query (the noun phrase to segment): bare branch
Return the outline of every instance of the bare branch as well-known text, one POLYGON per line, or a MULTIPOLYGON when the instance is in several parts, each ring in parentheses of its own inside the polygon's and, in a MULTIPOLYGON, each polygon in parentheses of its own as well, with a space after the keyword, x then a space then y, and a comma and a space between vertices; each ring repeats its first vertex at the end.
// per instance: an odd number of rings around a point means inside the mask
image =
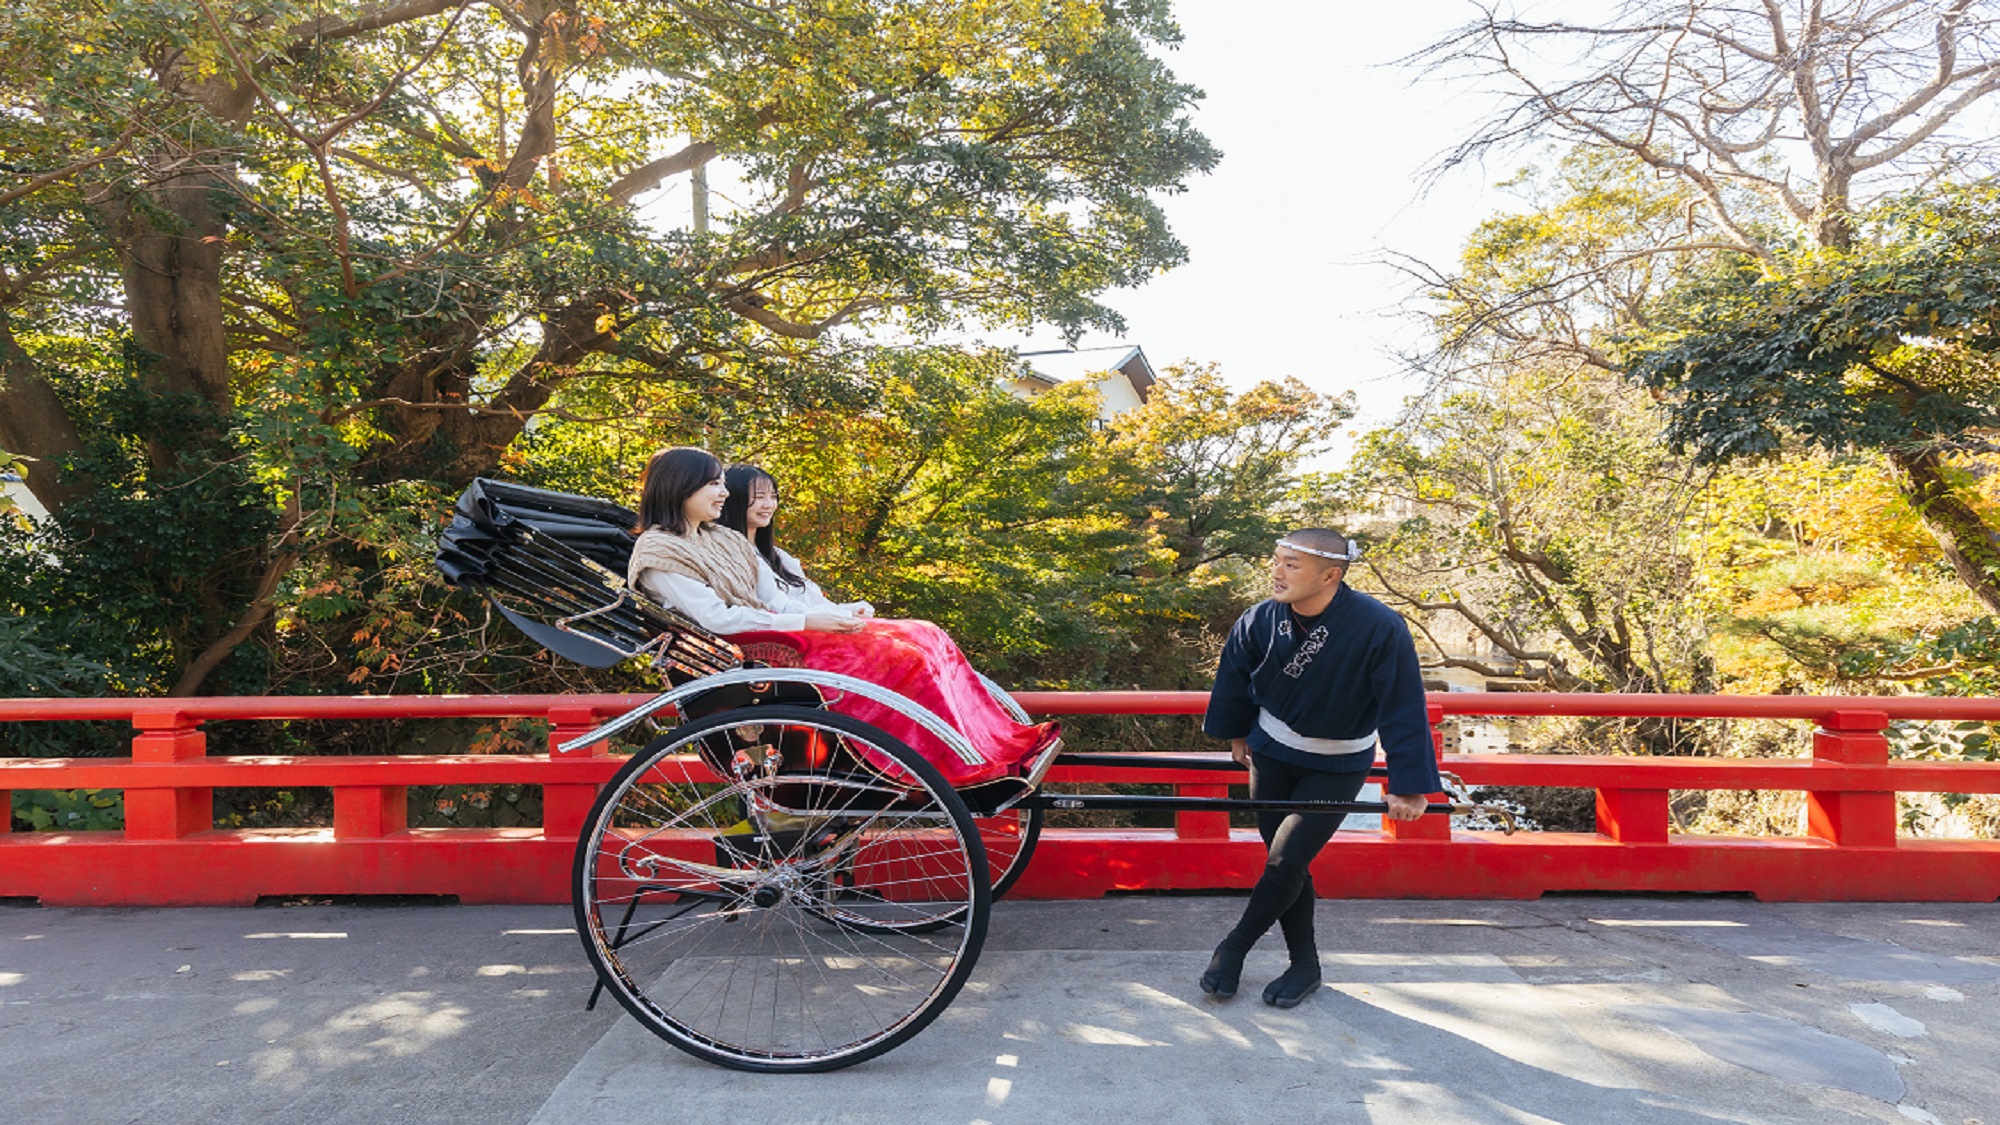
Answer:
POLYGON ((295 41, 299 47, 309 46, 313 40, 341 40, 399 24, 421 19, 453 9, 469 7, 474 0, 404 0, 404 2, 387 4, 346 20, 335 17, 322 17, 293 27, 295 41))
MULTIPOLYGON (((1901 158, 1932 137, 1971 105, 2000 89, 2000 61, 1978 68, 1984 79, 1952 100, 1921 123, 1905 138, 1875 153, 1863 156, 1857 152, 1849 157, 1849 165, 1857 170, 1870 170, 1901 158)), ((1857 149, 1860 142, 1858 138, 1853 144, 1857 149)))
POLYGON ((1719 226, 1760 256, 1764 235, 1738 211, 1743 189, 1770 200, 1824 245, 1843 246, 1853 237, 1851 212, 1871 197, 1855 194, 1858 175, 1894 173, 1899 180, 1921 179, 1934 165, 1977 157, 1987 172, 2000 162, 2000 138, 1982 136, 1951 149, 1950 127, 2000 91, 2000 39, 1992 13, 1973 0, 1929 4, 1908 0, 1851 0, 1830 11, 1824 3, 1765 0, 1750 6, 1716 0, 1669 0, 1666 5, 1627 0, 1616 19, 1596 27, 1501 18, 1491 11, 1408 61, 1500 81, 1510 95, 1480 132, 1441 157, 1432 175, 1483 155, 1554 136, 1624 152, 1698 189, 1719 226), (1793 151, 1810 151, 1810 167, 1787 167, 1793 151))
POLYGON ((614 201, 621 204, 628 203, 638 195, 657 186, 668 177, 691 171, 715 159, 720 151, 713 142, 700 141, 689 144, 674 154, 654 160, 627 174, 612 184, 608 193, 614 201))

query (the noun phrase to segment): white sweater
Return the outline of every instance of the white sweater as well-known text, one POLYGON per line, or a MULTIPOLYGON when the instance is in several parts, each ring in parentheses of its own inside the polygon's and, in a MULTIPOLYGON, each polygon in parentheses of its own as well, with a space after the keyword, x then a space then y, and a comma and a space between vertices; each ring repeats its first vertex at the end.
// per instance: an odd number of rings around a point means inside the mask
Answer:
MULTIPOLYGON (((759 558, 756 595, 770 610, 727 605, 710 587, 695 578, 651 569, 643 570, 637 578, 640 591, 662 605, 681 612, 708 631, 724 635, 755 631, 803 631, 807 614, 824 613, 872 616, 872 607, 866 602, 832 603, 809 578, 804 590, 782 586, 766 563, 759 558)), ((793 557, 780 550, 780 557, 795 573, 804 574, 793 557)))
POLYGON ((804 579, 804 590, 778 583, 782 591, 791 598, 794 604, 807 606, 808 611, 853 614, 872 617, 873 607, 871 603, 863 601, 836 604, 827 598, 820 587, 806 575, 796 558, 782 548, 776 548, 780 563, 791 573, 804 579))

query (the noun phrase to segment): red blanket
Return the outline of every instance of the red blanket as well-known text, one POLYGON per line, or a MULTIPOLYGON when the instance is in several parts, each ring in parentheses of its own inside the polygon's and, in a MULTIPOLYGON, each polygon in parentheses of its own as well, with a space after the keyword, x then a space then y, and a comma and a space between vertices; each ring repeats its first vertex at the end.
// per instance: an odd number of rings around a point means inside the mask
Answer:
POLYGON ((750 658, 775 667, 803 667, 848 675, 889 689, 925 707, 966 736, 988 761, 978 766, 967 765, 925 729, 885 705, 850 694, 837 696, 829 708, 869 723, 906 743, 937 767, 955 789, 1010 775, 1058 736, 1058 723, 1019 724, 994 700, 951 637, 935 624, 919 620, 875 619, 857 633, 841 634, 817 631, 741 633, 730 637, 750 658))

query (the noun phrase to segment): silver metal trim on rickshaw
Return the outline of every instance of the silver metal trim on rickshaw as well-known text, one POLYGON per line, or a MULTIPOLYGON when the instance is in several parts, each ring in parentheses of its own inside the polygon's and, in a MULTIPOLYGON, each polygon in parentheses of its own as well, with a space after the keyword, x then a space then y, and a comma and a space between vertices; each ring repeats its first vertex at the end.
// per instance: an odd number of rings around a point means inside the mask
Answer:
POLYGON ((608 738, 681 701, 727 686, 782 682, 839 689, 890 707, 918 724, 944 744, 966 766, 988 765, 987 759, 963 735, 921 704, 880 686, 852 676, 806 668, 746 668, 709 675, 671 689, 619 717, 587 733, 559 744, 559 752, 570 753, 608 738))

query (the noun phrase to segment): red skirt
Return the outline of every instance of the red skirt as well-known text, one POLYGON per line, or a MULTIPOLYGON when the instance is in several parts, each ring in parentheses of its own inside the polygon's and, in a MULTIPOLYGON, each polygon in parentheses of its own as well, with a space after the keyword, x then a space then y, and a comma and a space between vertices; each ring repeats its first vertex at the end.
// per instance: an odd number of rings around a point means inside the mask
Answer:
POLYGON ((987 761, 971 766, 920 725, 883 704, 852 694, 838 694, 828 708, 871 724, 904 742, 937 767, 954 788, 963 788, 1015 774, 1060 734, 1057 723, 1020 724, 994 699, 950 636, 934 624, 922 620, 872 619, 859 632, 843 634, 822 631, 741 633, 729 637, 749 658, 776 667, 803 667, 851 676, 884 687, 928 709, 965 736, 987 761))

